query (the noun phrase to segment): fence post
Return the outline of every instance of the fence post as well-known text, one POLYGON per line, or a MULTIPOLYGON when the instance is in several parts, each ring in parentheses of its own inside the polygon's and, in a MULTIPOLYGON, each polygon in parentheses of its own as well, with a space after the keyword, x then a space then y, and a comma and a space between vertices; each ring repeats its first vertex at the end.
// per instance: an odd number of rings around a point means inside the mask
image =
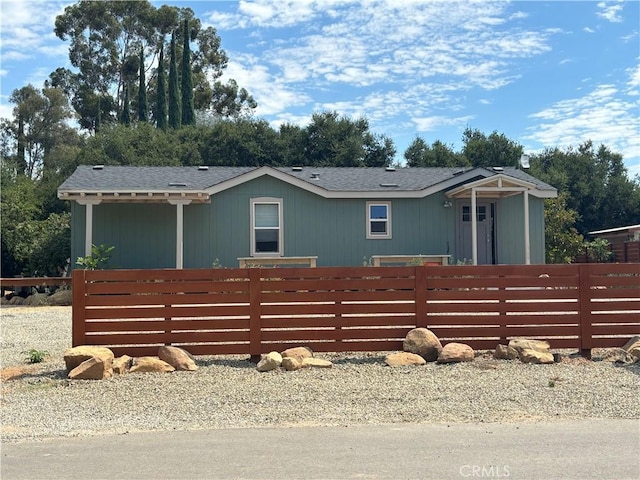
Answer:
POLYGON ((249 350, 252 362, 257 363, 259 360, 262 352, 261 345, 261 291, 262 287, 261 282, 261 268, 249 268, 249 294, 250 306, 249 337, 250 341, 249 350))
POLYGON ((416 327, 421 327, 428 328, 427 315, 427 278, 426 271, 428 267, 424 266, 416 266, 414 275, 415 280, 414 291, 415 313, 416 316, 415 321, 416 327))
POLYGON ((579 310, 580 332, 580 356, 591 359, 591 349, 593 344, 592 329, 592 325, 591 302, 592 298, 591 283, 591 266, 587 264, 578 266, 578 298, 579 310))
POLYGON ((74 347, 86 344, 85 337, 85 330, 86 320, 85 316, 86 310, 86 270, 76 269, 72 271, 72 347, 74 347))

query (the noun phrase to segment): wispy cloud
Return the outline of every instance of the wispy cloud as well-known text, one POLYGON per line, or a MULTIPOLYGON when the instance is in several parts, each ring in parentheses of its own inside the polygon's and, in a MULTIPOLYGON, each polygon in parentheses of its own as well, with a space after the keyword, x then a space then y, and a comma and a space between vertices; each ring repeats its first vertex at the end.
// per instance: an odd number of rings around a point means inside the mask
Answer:
POLYGON ((611 2, 598 2, 597 7, 601 10, 595 13, 597 16, 606 20, 610 22, 614 22, 618 23, 623 21, 622 20, 621 14, 623 7, 621 0, 612 4, 611 2))
POLYGON ((550 147, 556 146, 561 147, 577 146, 586 140, 590 140, 597 144, 604 144, 628 158, 640 158, 640 131, 637 114, 638 109, 637 90, 632 87, 637 84, 640 75, 637 68, 629 71, 630 78, 625 86, 631 87, 631 91, 614 84, 603 84, 598 86, 584 96, 560 101, 530 116, 538 124, 528 128, 528 134, 523 138, 550 147))

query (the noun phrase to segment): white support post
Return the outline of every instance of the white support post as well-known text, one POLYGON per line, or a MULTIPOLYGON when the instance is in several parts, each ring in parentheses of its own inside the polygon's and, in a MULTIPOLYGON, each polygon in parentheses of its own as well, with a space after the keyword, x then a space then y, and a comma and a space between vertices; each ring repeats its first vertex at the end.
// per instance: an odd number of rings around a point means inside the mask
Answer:
POLYGON ((93 225, 93 206, 101 203, 101 199, 95 198, 84 198, 77 200, 77 203, 85 206, 85 256, 90 256, 92 252, 93 238, 92 239, 93 225))
POLYGON ((169 203, 176 206, 176 269, 183 269, 184 232, 184 206, 190 204, 192 200, 180 199, 173 199, 168 201, 169 203))
POLYGON ((530 252, 530 236, 529 213, 528 189, 523 192, 524 214, 524 232, 525 264, 529 265, 531 263, 530 252))
POLYGON ((477 265, 478 263, 477 233, 477 222, 476 189, 472 187, 471 194, 471 210, 472 232, 472 257, 473 265, 477 265))

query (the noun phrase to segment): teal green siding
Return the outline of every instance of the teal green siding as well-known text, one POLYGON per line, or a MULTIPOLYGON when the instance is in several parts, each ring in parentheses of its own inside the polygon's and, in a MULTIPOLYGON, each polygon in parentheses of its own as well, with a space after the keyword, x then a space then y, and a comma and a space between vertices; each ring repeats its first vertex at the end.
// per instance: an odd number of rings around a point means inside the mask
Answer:
MULTIPOLYGON (((524 219, 523 210, 524 202, 522 194, 505 198, 499 201, 497 207, 497 263, 504 264, 519 264, 525 262, 524 241, 524 219)), ((529 196, 530 240, 530 260, 532 264, 538 264, 545 263, 544 216, 544 199, 529 196)))
POLYGON ((197 267, 210 266, 214 261, 228 267, 238 265, 237 257, 250 257, 250 202, 252 198, 263 197, 283 198, 283 208, 284 256, 317 255, 319 266, 344 265, 360 265, 374 254, 412 254, 447 253, 454 246, 454 231, 455 223, 452 209, 443 208, 444 197, 439 195, 423 199, 392 199, 392 239, 366 239, 366 202, 380 199, 326 199, 273 178, 265 176, 212 196, 210 205, 185 206, 185 267, 197 267))
MULTIPOLYGON (((115 246, 110 262, 111 268, 175 268, 176 248, 175 232, 176 228, 176 208, 170 205, 154 204, 128 204, 102 204, 93 206, 93 224, 92 243, 98 245, 115 246)), ((75 204, 72 210, 73 219, 72 226, 72 255, 74 267, 77 256, 84 256, 85 230, 85 207, 75 204)))
MULTIPOLYGON (((238 257, 250 257, 250 202, 253 197, 283 198, 283 243, 285 256, 318 256, 318 266, 358 266, 374 255, 448 254, 456 259, 456 209, 442 207, 446 197, 441 193, 419 199, 327 199, 269 176, 263 176, 211 196, 210 203, 184 206, 184 235, 183 264, 185 268, 208 268, 215 263, 227 267, 238 267, 238 257), (366 201, 391 201, 392 239, 366 239, 366 201)), ((176 207, 168 204, 103 204, 94 206, 93 243, 115 245, 112 265, 121 268, 175 268, 176 246, 176 207)), ((497 262, 502 263, 524 263, 522 197, 515 196, 497 201, 497 262)), ((543 200, 530 197, 531 233, 531 263, 544 263, 543 200)), ((78 256, 84 255, 85 208, 74 203, 72 207, 72 265, 78 256)))

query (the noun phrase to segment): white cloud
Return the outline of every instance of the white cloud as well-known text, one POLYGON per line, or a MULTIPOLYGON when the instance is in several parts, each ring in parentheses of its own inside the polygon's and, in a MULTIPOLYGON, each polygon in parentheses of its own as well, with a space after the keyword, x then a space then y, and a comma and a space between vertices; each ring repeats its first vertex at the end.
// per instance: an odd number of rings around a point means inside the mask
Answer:
POLYGON ((617 3, 613 5, 609 4, 606 2, 600 2, 596 5, 600 10, 599 12, 595 12, 597 16, 606 20, 610 22, 622 22, 622 18, 620 15, 622 11, 623 7, 622 3, 617 3))
POLYGON ((639 104, 632 96, 628 96, 615 85, 607 84, 598 86, 585 96, 561 101, 529 117, 539 122, 537 125, 528 128, 528 134, 523 138, 549 147, 554 146, 562 147, 576 146, 589 139, 596 144, 603 144, 622 155, 631 165, 640 160, 640 135, 637 115, 639 104))
POLYGON ((433 117, 412 118, 412 120, 415 125, 417 130, 423 132, 435 131, 436 130, 443 127, 456 126, 463 126, 469 123, 475 117, 471 116, 465 116, 456 118, 452 117, 438 116, 431 116, 433 117))

